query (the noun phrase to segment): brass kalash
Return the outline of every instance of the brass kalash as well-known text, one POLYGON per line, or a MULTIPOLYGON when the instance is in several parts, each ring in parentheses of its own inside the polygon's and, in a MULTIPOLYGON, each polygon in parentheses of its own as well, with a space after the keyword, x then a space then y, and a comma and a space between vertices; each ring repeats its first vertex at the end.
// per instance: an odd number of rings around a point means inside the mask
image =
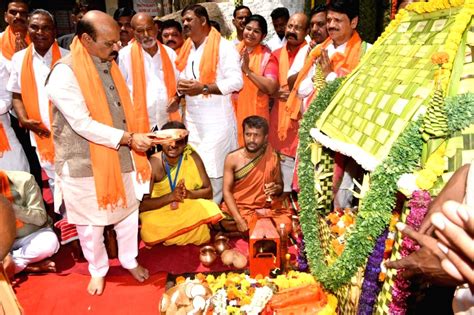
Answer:
POLYGON ((271 269, 280 268, 280 260, 281 255, 280 248, 280 236, 273 222, 270 217, 270 209, 258 209, 257 212, 258 219, 256 225, 250 233, 249 250, 250 277, 254 277, 259 274, 264 277, 269 276, 271 269))

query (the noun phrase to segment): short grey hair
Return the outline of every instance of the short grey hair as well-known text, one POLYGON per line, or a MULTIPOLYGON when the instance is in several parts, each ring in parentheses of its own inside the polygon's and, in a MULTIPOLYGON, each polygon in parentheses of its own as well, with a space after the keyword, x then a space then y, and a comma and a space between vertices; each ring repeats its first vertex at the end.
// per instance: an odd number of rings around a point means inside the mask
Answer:
POLYGON ((48 11, 43 9, 35 9, 29 16, 30 18, 35 15, 39 15, 48 16, 46 17, 50 18, 54 25, 56 25, 54 16, 48 11))

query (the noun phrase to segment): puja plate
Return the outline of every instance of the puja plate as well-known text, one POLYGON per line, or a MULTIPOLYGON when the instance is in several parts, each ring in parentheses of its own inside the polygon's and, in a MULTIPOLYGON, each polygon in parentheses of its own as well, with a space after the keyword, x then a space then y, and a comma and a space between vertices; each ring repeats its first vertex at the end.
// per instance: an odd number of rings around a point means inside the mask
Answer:
POLYGON ((164 144, 168 143, 182 139, 187 136, 189 132, 187 130, 183 129, 166 129, 164 130, 160 130, 153 132, 154 137, 153 142, 156 144, 164 144))

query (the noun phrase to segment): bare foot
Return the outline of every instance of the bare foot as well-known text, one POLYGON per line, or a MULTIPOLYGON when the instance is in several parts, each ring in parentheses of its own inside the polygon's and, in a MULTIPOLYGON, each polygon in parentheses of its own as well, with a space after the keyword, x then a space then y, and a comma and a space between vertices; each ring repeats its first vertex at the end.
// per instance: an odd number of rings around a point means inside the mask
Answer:
POLYGON ((94 295, 101 295, 103 292, 105 284, 105 278, 103 277, 91 277, 87 290, 89 294, 94 295))
POLYGON ((35 263, 29 265, 25 268, 25 272, 30 273, 41 273, 56 272, 56 267, 54 262, 48 259, 45 259, 45 260, 35 263))
POLYGON ((139 264, 136 268, 130 269, 129 270, 129 271, 136 280, 140 282, 144 282, 145 280, 149 278, 149 271, 145 268, 140 265, 139 264))

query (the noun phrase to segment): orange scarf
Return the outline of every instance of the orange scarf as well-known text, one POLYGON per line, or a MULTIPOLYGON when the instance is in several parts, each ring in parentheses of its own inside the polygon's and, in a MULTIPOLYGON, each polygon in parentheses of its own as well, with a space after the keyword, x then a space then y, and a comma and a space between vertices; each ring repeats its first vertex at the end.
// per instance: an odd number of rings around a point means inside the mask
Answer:
MULTIPOLYGON (((208 35, 207 41, 205 45, 202 57, 200 62, 199 69, 200 73, 199 77, 199 81, 203 84, 211 84, 215 82, 216 78, 216 73, 217 67, 219 60, 219 47, 221 38, 221 34, 213 27, 211 27, 211 30, 208 35)), ((189 37, 185 42, 181 48, 180 52, 176 60, 176 66, 177 70, 181 72, 185 69, 192 46, 192 41, 189 37)))
MULTIPOLYGON (((29 118, 39 121, 42 121, 39 105, 37 86, 34 73, 33 60, 33 45, 29 45, 27 49, 23 60, 21 74, 21 86, 24 93, 22 93, 22 99, 29 118)), ((51 134, 48 138, 41 137, 34 133, 34 135, 41 160, 46 161, 52 164, 54 161, 54 150, 53 137, 51 134)), ((55 41, 52 46, 52 59, 51 68, 61 57, 59 46, 57 42, 55 41)), ((51 102, 49 102, 49 111, 50 123, 52 121, 51 102)))
MULTIPOLYGON (((280 87, 284 89, 288 89, 288 73, 291 66, 290 59, 287 48, 287 44, 285 43, 281 50, 280 54, 279 63, 279 81, 280 87)), ((288 125, 285 125, 285 130, 288 130, 289 126, 289 122, 286 122, 286 116, 287 116, 285 108, 287 103, 280 100, 276 100, 278 101, 277 107, 279 108, 278 113, 278 127, 288 123, 288 125)), ((296 51, 298 51, 307 44, 304 40, 297 49, 296 51)), ((277 128, 280 130, 280 127, 277 128)))
MULTIPOLYGON (((11 60, 12 56, 16 52, 15 45, 16 36, 10 26, 9 27, 8 25, 3 34, 0 38, 0 42, 1 52, 4 57, 8 60, 11 60)), ((31 43, 29 35, 27 33, 25 40, 28 45, 31 43)))
MULTIPOLYGON (((234 102, 234 106, 236 114, 238 131, 238 137, 239 145, 243 147, 243 134, 242 123, 245 118, 252 115, 257 115, 263 117, 269 121, 269 96, 263 93, 259 93, 259 89, 245 74, 243 77, 243 87, 238 94, 238 98, 234 102)), ((249 55, 249 66, 250 70, 259 75, 262 75, 263 71, 262 66, 262 61, 265 53, 264 46, 258 45, 249 55)), ((237 47, 237 51, 242 52, 246 48, 242 40, 237 47)))
POLYGON ((8 138, 6 134, 6 132, 2 122, 0 122, 0 157, 2 157, 4 152, 8 151, 12 150, 11 149, 8 138))
MULTIPOLYGON (((301 100, 297 95, 298 90, 301 83, 306 77, 313 65, 316 59, 321 55, 321 51, 329 46, 333 41, 328 37, 325 41, 314 48, 309 54, 303 67, 300 71, 287 101, 284 114, 279 124, 278 135, 281 140, 285 139, 287 135, 287 131, 290 124, 290 120, 297 120, 300 109, 301 100)), ((331 63, 333 71, 337 73, 339 77, 346 75, 352 71, 358 64, 362 53, 362 41, 358 33, 355 31, 350 39, 347 43, 344 54, 337 52, 331 57, 331 63)))
MULTIPOLYGON (((4 171, 0 170, 0 195, 3 195, 9 202, 13 203, 14 199, 11 190, 8 177, 6 173, 4 171)), ((22 221, 16 219, 16 229, 20 228, 24 225, 22 221)))
MULTIPOLYGON (((92 118, 100 123, 113 127, 113 123, 104 89, 96 67, 91 57, 78 38, 76 36, 71 44, 72 68, 92 118)), ((126 207, 126 196, 121 174, 121 169, 117 150, 90 142, 90 153, 97 197, 99 208, 105 208, 110 205, 112 209, 118 206, 126 207)), ((128 131, 133 132, 138 130, 129 93, 122 75, 116 63, 113 60, 110 72, 121 101, 126 118, 128 131)), ((151 169, 145 154, 132 151, 138 182, 145 182, 149 180, 151 175, 151 169)))
MULTIPOLYGON (((131 58, 132 66, 133 88, 133 104, 138 130, 140 132, 145 133, 150 131, 149 119, 147 110, 146 91, 146 79, 144 65, 144 58, 142 48, 135 40, 131 45, 131 58)), ((168 99, 173 98, 176 94, 176 80, 174 70, 170 59, 163 45, 158 40, 157 42, 160 53, 164 76, 164 82, 166 87, 168 99)), ((176 120, 181 121, 180 113, 177 111, 169 114, 169 120, 176 120)))

